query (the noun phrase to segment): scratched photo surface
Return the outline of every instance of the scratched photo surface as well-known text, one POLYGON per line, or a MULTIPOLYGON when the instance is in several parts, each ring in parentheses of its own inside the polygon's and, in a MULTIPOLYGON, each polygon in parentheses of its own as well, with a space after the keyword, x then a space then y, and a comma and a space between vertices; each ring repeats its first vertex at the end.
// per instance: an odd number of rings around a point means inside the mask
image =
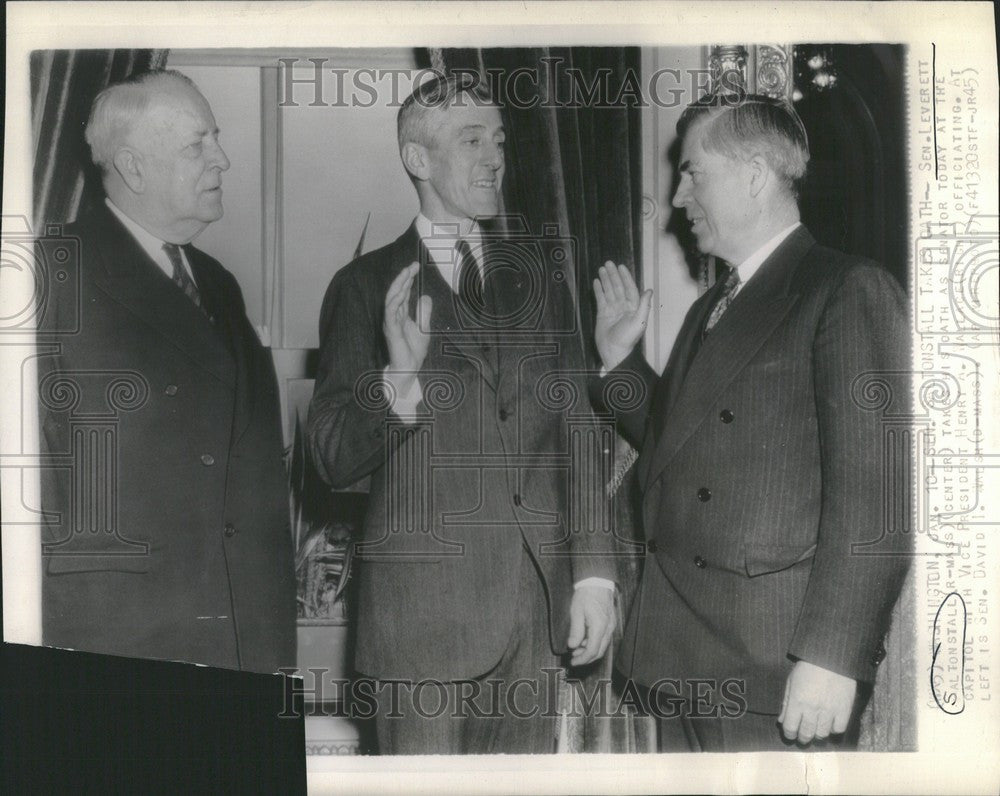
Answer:
POLYGON ((996 704, 1000 354, 996 56, 988 5, 896 4, 897 15, 850 3, 836 9, 792 3, 773 20, 754 4, 585 6, 571 25, 551 6, 486 6, 478 25, 433 3, 383 11, 394 24, 378 24, 365 4, 298 7, 272 26, 275 5, 254 4, 225 41, 207 29, 233 13, 224 6, 191 4, 191 20, 144 6, 135 42, 113 14, 106 34, 17 11, 8 87, 2 255, 4 641, 269 674, 284 682, 283 718, 304 721, 309 787, 317 792, 392 784, 393 773, 464 790, 559 772, 562 791, 800 788, 829 792, 996 791, 1000 714, 996 704), (779 752, 715 766, 701 752, 779 752))

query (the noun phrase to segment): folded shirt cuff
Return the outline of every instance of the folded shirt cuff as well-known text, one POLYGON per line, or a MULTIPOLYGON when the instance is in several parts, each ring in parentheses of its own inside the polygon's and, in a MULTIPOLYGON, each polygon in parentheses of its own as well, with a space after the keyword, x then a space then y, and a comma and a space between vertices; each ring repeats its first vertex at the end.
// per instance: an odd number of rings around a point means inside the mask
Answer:
MULTIPOLYGON (((394 390, 389 389, 389 394, 394 395, 390 410, 406 423, 415 423, 417 418, 417 408, 422 398, 422 389, 418 376, 413 381, 405 394, 395 394, 394 390)), ((390 383, 388 376, 389 369, 388 365, 383 371, 385 382, 390 383)))

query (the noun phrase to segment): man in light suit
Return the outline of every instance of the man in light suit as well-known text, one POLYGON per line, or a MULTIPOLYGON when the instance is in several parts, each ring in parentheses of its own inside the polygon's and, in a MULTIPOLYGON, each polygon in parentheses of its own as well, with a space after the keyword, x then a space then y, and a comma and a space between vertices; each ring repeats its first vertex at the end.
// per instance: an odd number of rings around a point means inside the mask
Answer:
POLYGON ((878 555, 865 555, 864 544, 880 539, 885 507, 900 496, 883 494, 882 419, 852 392, 866 374, 897 374, 908 369, 907 300, 896 280, 877 264, 820 246, 800 223, 795 184, 804 176, 809 154, 804 128, 790 105, 758 95, 742 99, 712 97, 688 107, 679 122, 681 179, 672 204, 686 212, 701 251, 730 263, 716 285, 690 307, 662 377, 651 371, 637 347, 648 317, 651 293, 639 294, 626 268, 606 263, 594 285, 598 306, 595 339, 609 378, 622 373, 638 374, 648 386, 649 399, 633 411, 616 413, 619 427, 641 451, 636 474, 641 485, 648 556, 617 661, 627 675, 652 689, 651 701, 675 693, 656 681, 672 677, 688 687, 688 704, 660 722, 662 749, 741 751, 793 748, 845 732, 860 708, 859 685, 873 682, 889 617, 906 568, 906 540, 900 535, 883 540, 878 555))
POLYGON ((54 278, 39 330, 43 447, 54 463, 45 473, 43 509, 59 519, 44 530, 43 641, 48 645, 127 656, 184 661, 267 673, 295 663, 295 594, 277 387, 271 358, 248 321, 238 283, 219 263, 190 242, 222 214, 222 173, 230 168, 210 106, 191 81, 179 72, 146 73, 107 88, 95 100, 85 134, 101 173, 107 198, 68 227, 63 239, 79 243, 79 280, 54 278))
POLYGON ((605 534, 583 533, 589 521, 573 461, 570 408, 557 401, 554 378, 586 402, 585 384, 576 382, 582 369, 582 348, 568 289, 566 263, 539 256, 547 241, 533 241, 525 246, 492 237, 485 222, 498 214, 505 164, 502 113, 483 88, 442 76, 421 85, 399 110, 399 153, 421 201, 419 216, 396 241, 345 266, 333 278, 322 307, 320 363, 308 423, 312 455, 326 481, 339 488, 371 475, 368 512, 361 546, 356 668, 378 681, 377 737, 382 754, 426 753, 551 752, 554 747, 554 685, 560 654, 570 650, 569 664, 587 664, 604 654, 614 628, 612 564, 602 552, 611 542, 605 534))

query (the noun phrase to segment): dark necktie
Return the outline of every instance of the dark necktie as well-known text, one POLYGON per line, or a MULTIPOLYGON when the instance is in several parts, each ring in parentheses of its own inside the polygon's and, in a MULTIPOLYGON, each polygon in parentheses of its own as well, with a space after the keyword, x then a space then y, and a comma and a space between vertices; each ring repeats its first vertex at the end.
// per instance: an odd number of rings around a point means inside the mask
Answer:
POLYGON ((481 312, 485 308, 484 288, 482 275, 474 255, 468 242, 463 239, 457 239, 455 246, 455 258, 457 273, 458 294, 460 298, 469 307, 481 312))
POLYGON ((184 266, 179 245, 171 243, 163 243, 163 249, 167 254, 173 268, 172 278, 174 282, 195 305, 204 312, 206 311, 202 304, 200 293, 197 286, 184 266))
POLYGON ((732 301, 739 287, 741 282, 738 270, 731 266, 726 266, 729 270, 725 277, 725 281, 720 294, 708 317, 705 325, 704 334, 707 335, 718 322, 732 301))

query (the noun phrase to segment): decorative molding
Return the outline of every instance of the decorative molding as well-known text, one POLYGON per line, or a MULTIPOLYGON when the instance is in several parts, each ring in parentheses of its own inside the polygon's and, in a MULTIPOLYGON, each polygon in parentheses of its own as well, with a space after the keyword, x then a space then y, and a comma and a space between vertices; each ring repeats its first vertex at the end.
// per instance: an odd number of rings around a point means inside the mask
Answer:
POLYGON ((790 45, 754 45, 752 49, 754 68, 754 93, 762 94, 779 99, 791 100, 794 85, 791 76, 792 53, 790 45))
POLYGON ((720 89, 737 88, 748 89, 749 84, 747 68, 749 52, 744 45, 712 45, 709 50, 707 65, 710 73, 711 89, 714 93, 720 89))
POLYGON ((710 74, 711 90, 731 93, 741 89, 749 93, 763 94, 776 98, 791 99, 794 86, 792 78, 792 46, 785 44, 772 44, 750 45, 735 44, 731 45, 713 45, 708 48, 706 65, 710 74))

